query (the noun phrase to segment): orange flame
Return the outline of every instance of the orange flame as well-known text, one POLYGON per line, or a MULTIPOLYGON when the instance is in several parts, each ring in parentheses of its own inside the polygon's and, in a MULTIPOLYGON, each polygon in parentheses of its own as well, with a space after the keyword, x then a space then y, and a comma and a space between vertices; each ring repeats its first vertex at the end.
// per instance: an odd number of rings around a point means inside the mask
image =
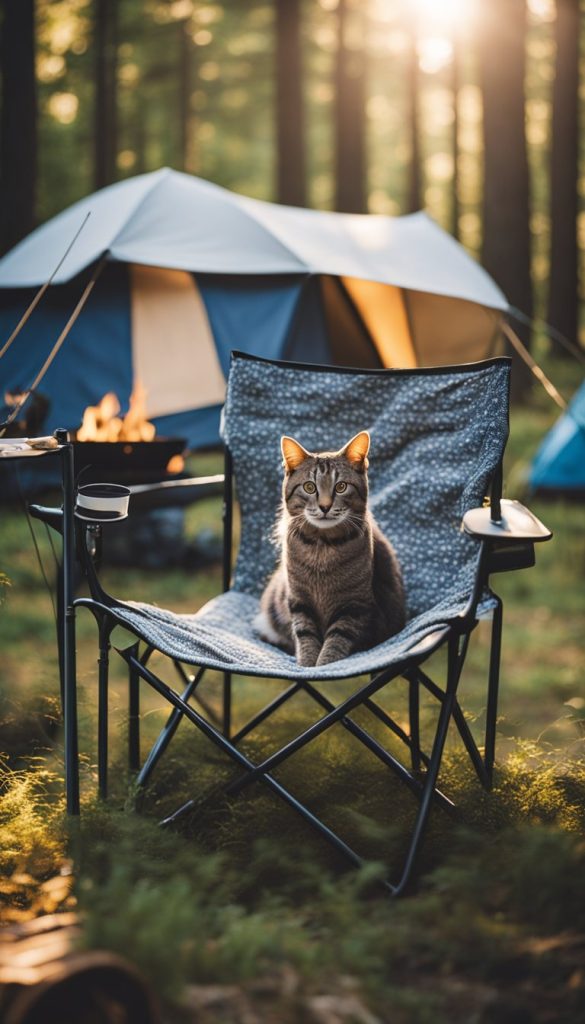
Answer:
POLYGON ((157 428, 146 418, 146 393, 141 384, 137 382, 130 397, 128 413, 122 419, 119 415, 121 405, 115 393, 107 393, 96 406, 90 406, 85 409, 81 425, 75 438, 79 441, 133 442, 140 441, 153 441, 157 428))

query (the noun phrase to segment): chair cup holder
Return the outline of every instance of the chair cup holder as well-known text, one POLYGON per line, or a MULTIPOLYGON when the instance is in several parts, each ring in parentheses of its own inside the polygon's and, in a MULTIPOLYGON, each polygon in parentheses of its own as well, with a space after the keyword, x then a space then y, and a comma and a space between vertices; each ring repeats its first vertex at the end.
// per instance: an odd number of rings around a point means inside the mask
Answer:
POLYGON ((103 523, 117 521, 127 518, 130 494, 130 489, 123 485, 111 483, 91 483, 79 487, 76 494, 75 511, 75 517, 93 523, 103 523))

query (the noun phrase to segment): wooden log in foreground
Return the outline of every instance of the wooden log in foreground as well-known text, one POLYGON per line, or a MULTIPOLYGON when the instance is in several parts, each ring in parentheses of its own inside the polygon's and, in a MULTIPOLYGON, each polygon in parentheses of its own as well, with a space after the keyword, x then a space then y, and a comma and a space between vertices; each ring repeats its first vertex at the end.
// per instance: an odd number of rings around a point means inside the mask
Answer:
POLYGON ((106 951, 83 951, 75 948, 82 933, 76 913, 59 913, 0 929, 0 1018, 4 1024, 64 1024, 69 1021, 83 1024, 160 1024, 160 1017, 153 995, 138 971, 123 958, 106 951))

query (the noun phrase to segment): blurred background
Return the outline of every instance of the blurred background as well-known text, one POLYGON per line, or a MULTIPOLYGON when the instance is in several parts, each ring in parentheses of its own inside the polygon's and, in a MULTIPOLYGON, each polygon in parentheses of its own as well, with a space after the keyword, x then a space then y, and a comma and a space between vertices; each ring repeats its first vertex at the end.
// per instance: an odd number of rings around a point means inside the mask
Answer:
MULTIPOLYGON (((584 171, 579 136, 579 57, 582 24, 580 0, 231 0, 225 3, 190 0, 2 0, 2 110, 0 138, 0 240, 3 253, 36 226, 81 197, 111 182, 168 165, 255 197, 299 206, 396 215, 424 208, 488 268, 513 305, 529 316, 542 317, 573 342, 579 337, 579 235, 585 228, 578 206, 584 171)), ((525 327, 518 331, 539 358, 548 347, 545 335, 525 327)))
MULTIPOLYGON (((0 507, 0 852, 0 908, 18 939, 42 915, 71 916, 76 950, 113 952, 129 960, 163 1001, 165 1023, 230 1020, 237 1024, 368 1022, 403 1024, 498 1024, 502 1021, 571 1024, 585 1020, 584 932, 585 880, 584 518, 583 417, 574 403, 562 429, 576 440, 570 493, 529 491, 529 467, 560 411, 522 363, 505 464, 505 493, 528 502, 556 536, 539 550, 535 569, 496 578, 506 608, 496 782, 491 794, 482 796, 453 736, 449 740, 444 777, 461 810, 457 830, 436 814, 421 860, 421 881, 411 899, 389 908, 368 886, 400 852, 402 823, 413 811, 372 763, 360 763, 347 730, 300 757, 289 776, 320 810, 322 779, 331 783, 331 812, 347 839, 378 864, 350 874, 269 796, 234 802, 218 795, 229 768, 189 734, 179 736, 135 815, 135 780, 127 768, 128 689, 125 664, 113 657, 109 704, 111 793, 107 803, 97 797, 97 655, 95 622, 80 609, 76 627, 82 829, 65 820, 55 583, 59 553, 51 533, 27 517, 25 499, 0 507), (212 797, 172 831, 159 829, 159 818, 210 787, 212 797)), ((423 208, 482 263, 526 319, 514 327, 566 400, 580 385, 585 323, 579 297, 583 266, 585 163, 580 126, 580 54, 585 8, 576 0, 0 0, 0 255, 68 205, 113 182, 168 166, 260 199, 319 209, 397 215, 423 208)), ((123 535, 118 556, 103 560, 106 590, 191 614, 221 590, 221 501, 212 495, 177 512, 181 546, 166 521, 173 557, 155 563, 163 532, 133 552, 123 535)), ((484 728, 490 625, 482 621, 475 632, 463 682, 467 721, 479 738, 484 728)), ((168 706, 155 694, 142 695, 142 748, 154 740, 167 716, 168 706)), ((244 719, 266 701, 263 680, 239 679, 233 714, 244 719)), ((217 452, 196 452, 186 460, 190 475, 218 474, 223 465, 217 452)), ((307 719, 303 706, 283 715, 273 740, 279 745, 307 719)), ((384 697, 387 712, 406 722, 407 691, 398 687, 384 697)), ((208 705, 219 710, 221 677, 210 672, 202 688, 208 705)), ((262 760, 269 735, 259 730, 244 742, 252 760, 262 760)), ((11 352, 20 361, 31 355, 24 336, 11 352)), ((69 1013, 33 1019, 88 1019, 69 1013)), ((330 699, 350 694, 329 683, 330 699)), ((439 652, 430 673, 445 673, 439 652)), ((422 702, 425 727, 432 711, 422 702)))

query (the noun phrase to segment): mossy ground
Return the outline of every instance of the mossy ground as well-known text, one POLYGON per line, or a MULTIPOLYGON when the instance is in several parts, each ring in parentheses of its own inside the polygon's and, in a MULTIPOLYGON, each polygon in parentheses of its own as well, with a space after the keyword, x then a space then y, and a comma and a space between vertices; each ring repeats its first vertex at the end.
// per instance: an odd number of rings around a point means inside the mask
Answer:
MULTIPOLYGON (((440 785, 457 800, 457 817, 434 811, 411 895, 401 901, 389 901, 378 882, 399 860, 414 806, 375 759, 338 726, 280 769, 277 776, 369 858, 362 871, 349 870, 288 808, 260 786, 230 802, 219 793, 171 830, 158 827, 159 818, 183 801, 238 774, 222 755, 184 723, 139 807, 125 764, 127 689, 123 664, 113 668, 111 700, 111 796, 106 805, 96 800, 96 676, 95 625, 87 613, 77 616, 83 811, 79 824, 63 816, 62 755, 53 613, 33 553, 24 515, 16 509, 2 510, 0 565, 11 581, 0 609, 3 777, 0 813, 2 837, 0 897, 7 922, 74 906, 83 914, 85 944, 121 952, 138 964, 165 1001, 170 1020, 187 984, 239 985, 253 1000, 259 1020, 300 1021, 310 1018, 298 993, 359 993, 354 1019, 367 1009, 383 1022, 501 1021, 576 1022, 585 1014, 585 841, 585 764, 583 758, 583 510, 574 504, 534 500, 530 505, 555 532, 555 540, 538 551, 537 568, 494 580, 505 602, 505 621, 497 769, 492 793, 481 790, 455 738, 450 739, 440 785)), ((180 609, 193 609, 219 590, 219 566, 199 573, 107 569, 107 584, 116 591, 180 609)), ((554 413, 537 395, 531 408, 514 413, 507 466, 508 494, 520 496, 524 470, 554 413)), ((472 729, 482 735, 489 626, 482 623, 475 633, 461 691, 472 729)), ((281 744, 314 716, 314 706, 303 696, 282 707, 271 728, 263 725, 242 743, 252 760, 281 744)), ((241 721, 281 688, 281 683, 235 680, 235 720, 241 721)), ((143 753, 165 719, 165 708, 157 695, 144 693, 142 705, 143 753)), ((211 500, 188 511, 187 530, 218 526, 218 503, 211 500)), ((382 701, 401 721, 405 716, 405 689, 397 683, 382 701)), ((201 692, 219 708, 220 679, 211 673, 201 692)), ((383 728, 363 711, 356 718, 380 738, 383 728)), ((41 531, 38 538, 46 565, 52 556, 49 542, 41 531)), ((327 685, 332 700, 345 693, 350 683, 327 685)), ((444 665, 439 654, 430 673, 441 681, 444 665)), ((239 1020, 224 1009, 209 1020, 239 1020)), ((198 465, 204 472, 215 467, 210 460, 198 465)))

